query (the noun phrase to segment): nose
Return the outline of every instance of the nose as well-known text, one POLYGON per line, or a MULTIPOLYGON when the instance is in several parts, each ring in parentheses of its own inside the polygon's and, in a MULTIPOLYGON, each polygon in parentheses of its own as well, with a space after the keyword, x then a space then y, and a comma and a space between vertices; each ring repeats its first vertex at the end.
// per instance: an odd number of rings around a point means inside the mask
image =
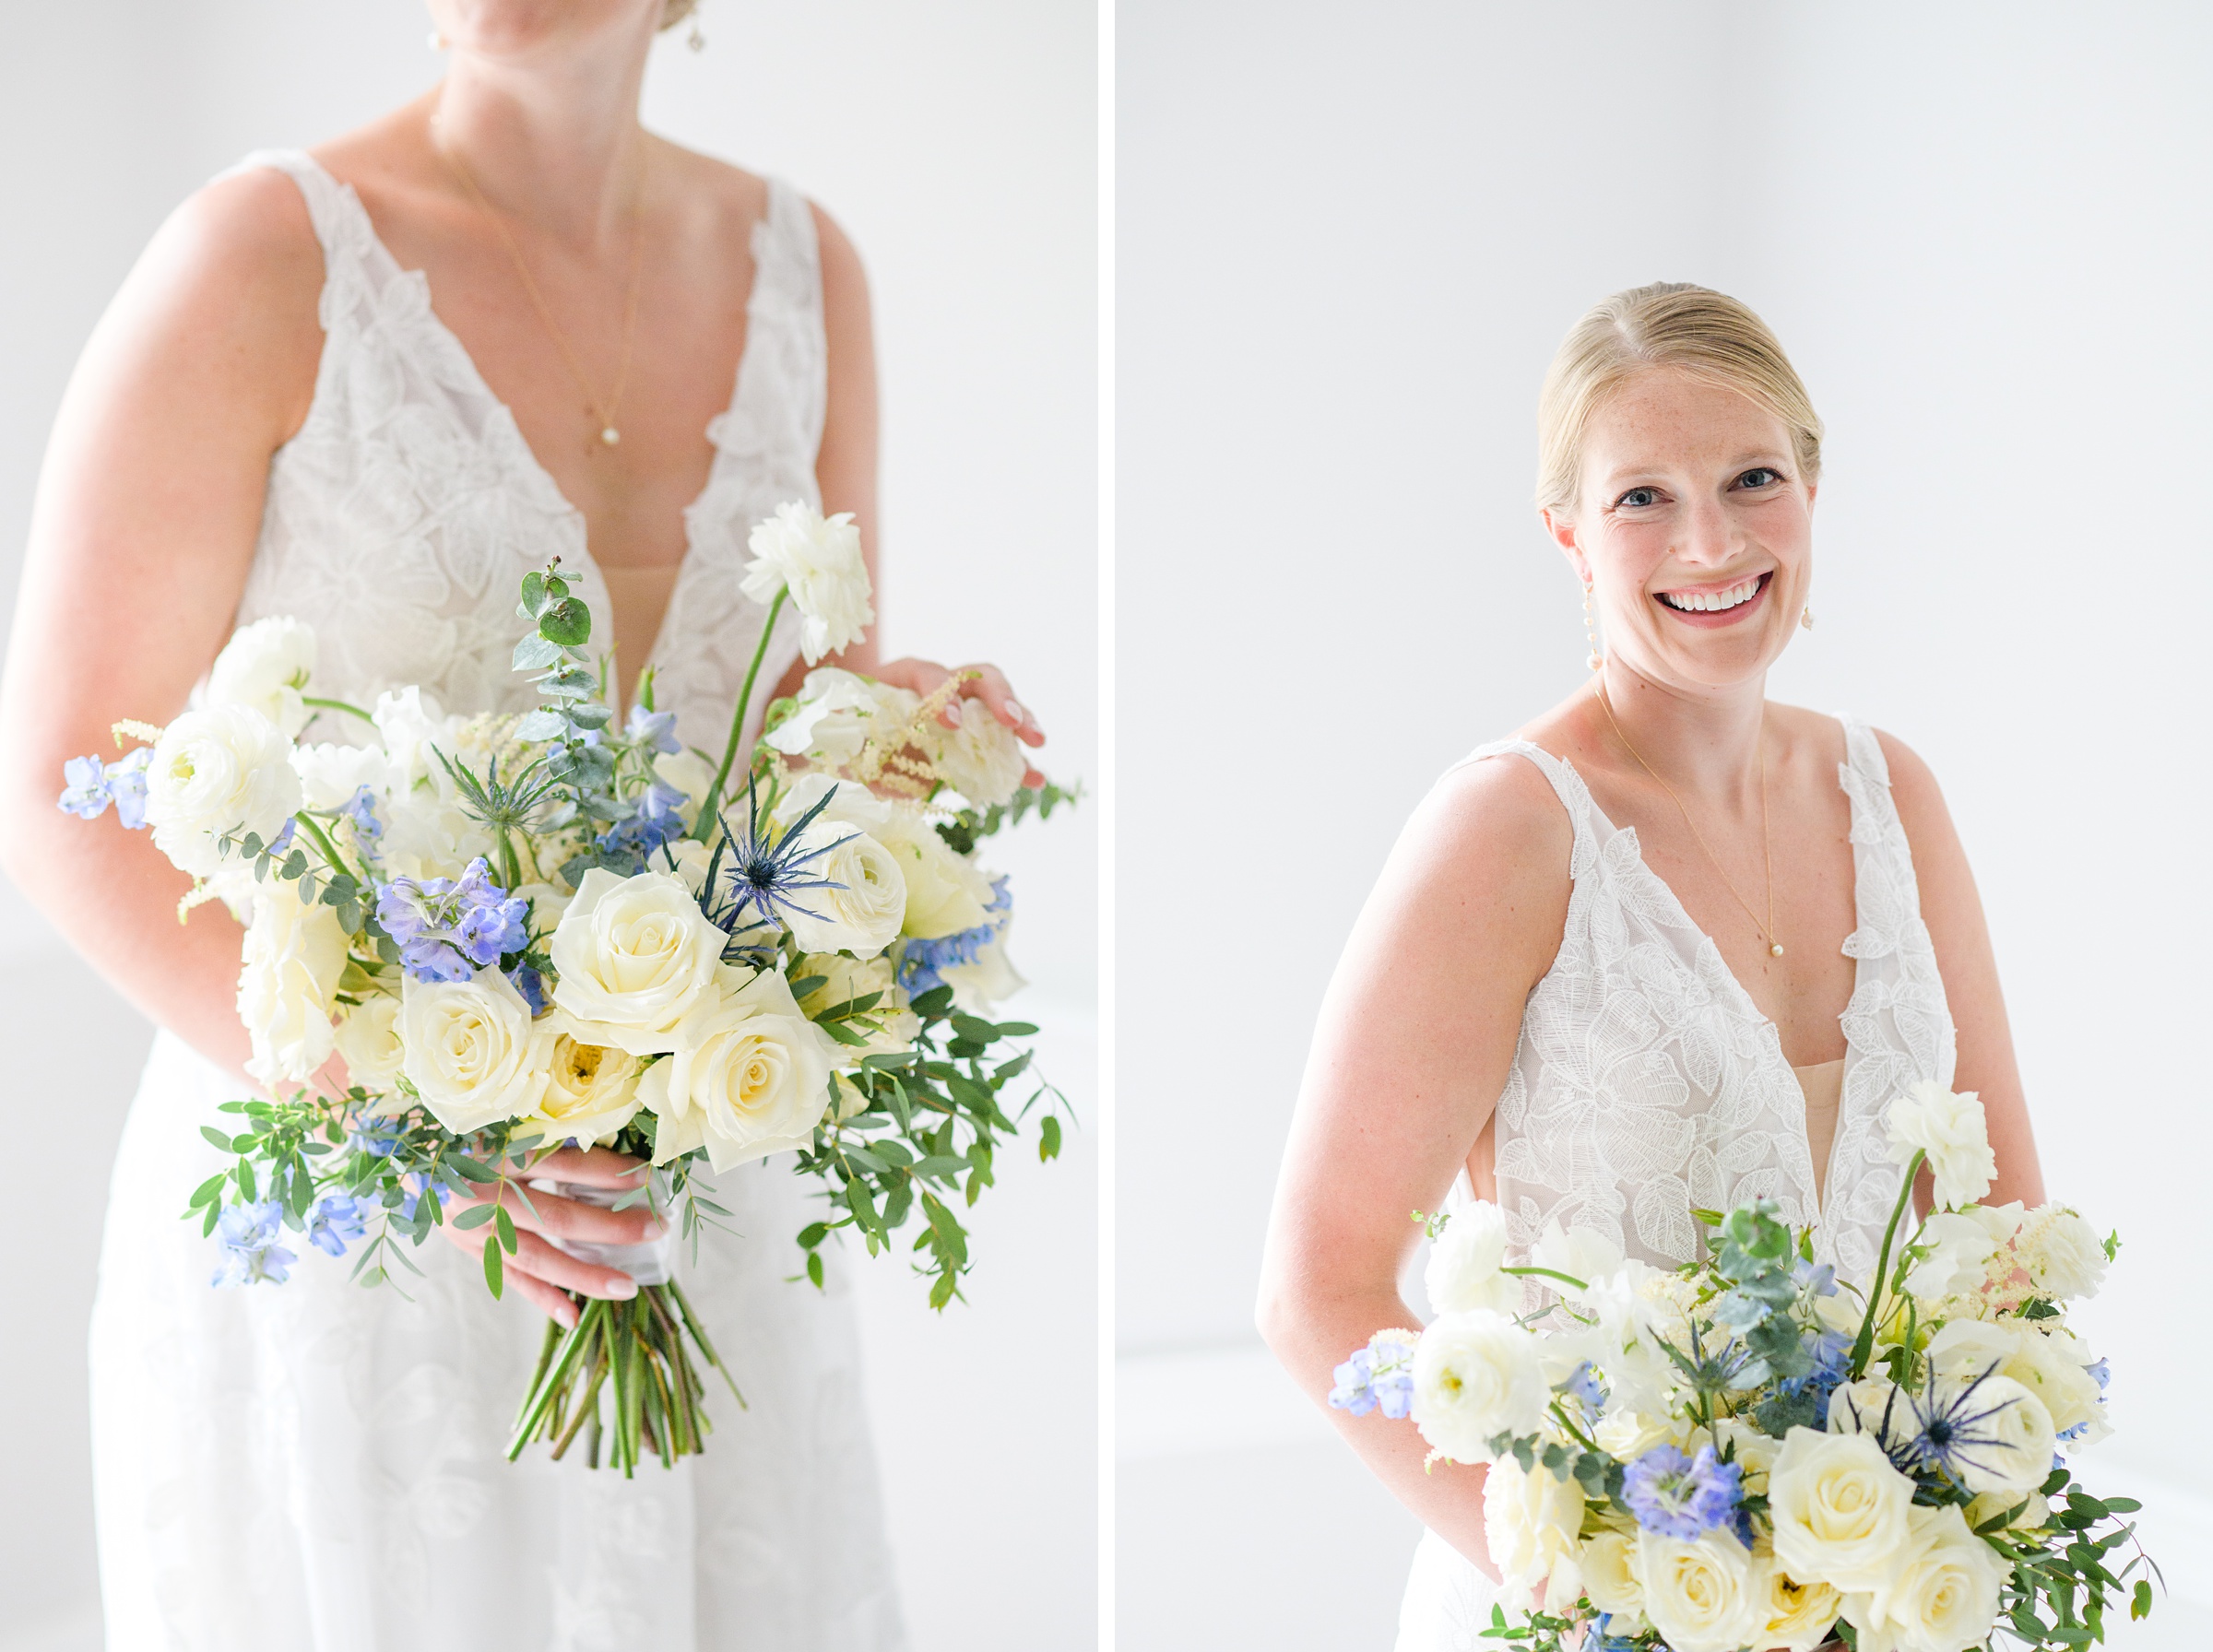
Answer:
POLYGON ((1695 499, 1682 523, 1681 536, 1670 549, 1674 559, 1687 566, 1719 566, 1727 563, 1737 551, 1735 525, 1720 500, 1703 497, 1695 499))

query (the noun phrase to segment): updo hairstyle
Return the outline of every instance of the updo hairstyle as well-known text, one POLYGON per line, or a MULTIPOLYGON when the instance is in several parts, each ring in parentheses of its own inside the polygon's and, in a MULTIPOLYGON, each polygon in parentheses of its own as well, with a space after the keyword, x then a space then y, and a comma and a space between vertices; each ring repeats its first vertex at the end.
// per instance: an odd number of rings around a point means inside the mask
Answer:
POLYGON ((1776 417, 1789 431, 1801 479, 1809 484, 1818 480, 1823 427, 1802 382, 1772 331, 1751 309, 1734 298, 1688 283, 1657 283, 1619 292, 1593 307, 1572 327, 1550 363, 1540 399, 1537 504, 1559 513, 1571 509, 1579 494, 1583 444, 1590 422, 1605 402, 1634 375, 1648 369, 1667 368, 1741 394, 1776 417))

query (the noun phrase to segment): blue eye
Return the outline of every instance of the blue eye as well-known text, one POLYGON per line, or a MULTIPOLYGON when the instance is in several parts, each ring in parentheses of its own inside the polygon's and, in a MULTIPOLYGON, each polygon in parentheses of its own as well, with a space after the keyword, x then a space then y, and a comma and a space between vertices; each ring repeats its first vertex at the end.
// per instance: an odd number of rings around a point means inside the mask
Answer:
POLYGON ((1616 502, 1616 507, 1640 508, 1658 502, 1659 494, 1657 490, 1650 487, 1639 487, 1627 490, 1616 502))
POLYGON ((1781 482, 1783 478, 1781 472, 1772 467, 1759 466, 1745 472, 1738 479, 1738 486, 1755 489, 1771 486, 1781 482))

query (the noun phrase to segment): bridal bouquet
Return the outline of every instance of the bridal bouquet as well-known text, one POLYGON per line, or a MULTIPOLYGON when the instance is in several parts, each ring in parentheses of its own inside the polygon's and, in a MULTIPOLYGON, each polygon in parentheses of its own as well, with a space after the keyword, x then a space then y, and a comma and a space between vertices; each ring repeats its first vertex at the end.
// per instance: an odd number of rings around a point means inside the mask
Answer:
MULTIPOLYGON (((220 1241, 217 1286, 285 1280, 300 1239, 335 1257, 358 1245, 354 1277, 383 1284, 436 1226, 485 1227, 483 1274, 495 1298, 519 1239, 512 1210, 546 1188, 622 1210, 645 1202, 692 1243, 728 1212, 712 1198, 711 1176, 781 1150, 823 1185, 827 1210, 797 1236, 818 1288, 827 1235, 850 1227, 875 1255, 914 1217, 933 1307, 951 1301, 970 1261, 958 1210, 993 1182, 995 1152, 1042 1099, 1040 1156, 1059 1150, 1059 1094, 1040 1082, 1016 1105, 1032 1025, 992 1021, 995 1002, 1022 984, 1006 961, 1009 887, 976 862, 982 839, 1070 794, 1022 787, 1028 765, 1012 734, 953 679, 927 698, 842 670, 815 669, 740 768, 740 736, 776 614, 796 605, 808 664, 857 641, 872 619, 868 573, 851 522, 790 504, 754 529, 744 590, 770 609, 719 760, 682 746, 646 675, 626 719, 611 712, 587 608, 556 565, 522 580, 520 614, 533 625, 513 654, 543 703, 522 714, 447 716, 417 687, 383 694, 370 710, 311 694, 317 640, 304 624, 275 617, 242 628, 214 664, 203 703, 163 728, 119 724, 116 739, 143 741, 118 761, 72 760, 60 806, 89 819, 111 806, 196 880, 182 909, 219 897, 248 925, 237 1005, 254 1046, 248 1071, 279 1100, 232 1101, 203 1133, 232 1161, 191 1194, 188 1213, 220 1241), (633 1191, 562 1186, 533 1171, 568 1143, 608 1145, 650 1162, 633 1191), (298 743, 316 719, 338 726, 346 743, 298 743), (346 1087, 311 1084, 337 1055, 346 1087)), ((709 1433, 699 1359, 737 1388, 667 1264, 672 1233, 657 1246, 562 1248, 631 1271, 642 1288, 631 1301, 583 1300, 573 1329, 551 1323, 508 1451, 545 1439, 633 1470, 646 1449, 671 1464, 709 1433)))
POLYGON ((2119 1557, 2137 1503, 2081 1489, 2059 1452, 2103 1436, 2106 1368, 2065 1326, 2065 1303, 2095 1293, 2117 1248, 2070 1209, 1982 1206, 1994 1169, 1979 1100, 1923 1082, 1891 1104, 1887 1127, 1906 1178, 1866 1293, 1842 1288, 1766 1201, 1698 1218, 1712 1233, 1707 1259, 1672 1272, 1625 1259, 1599 1234, 1549 1228, 1526 1267, 1505 1267, 1505 1217, 1496 1206, 1475 1202, 1437 1224, 1426 1285, 1438 1316, 1422 1333, 1384 1330, 1338 1371, 1333 1407, 1414 1420, 1438 1459, 1489 1465, 1485 1490, 1485 1542, 1505 1587, 1487 1635, 1536 1647, 1731 1652, 1845 1643, 1863 1652, 1965 1652, 2005 1632, 2028 1647, 2078 1647, 2102 1639, 2108 1602, 2124 1597, 2134 1618, 2150 1610, 2149 1559, 2119 1557), (1898 1241, 1915 1174, 1931 1167, 1937 1210, 1898 1241))

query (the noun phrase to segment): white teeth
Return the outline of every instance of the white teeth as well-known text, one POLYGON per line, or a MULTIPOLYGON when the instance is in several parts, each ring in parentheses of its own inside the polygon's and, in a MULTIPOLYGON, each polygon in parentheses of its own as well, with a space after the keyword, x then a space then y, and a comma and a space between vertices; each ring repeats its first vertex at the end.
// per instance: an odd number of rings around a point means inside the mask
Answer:
POLYGON ((1756 577, 1719 590, 1658 594, 1661 601, 1681 611, 1705 612, 1727 610, 1750 600, 1760 589, 1760 577, 1756 577))

